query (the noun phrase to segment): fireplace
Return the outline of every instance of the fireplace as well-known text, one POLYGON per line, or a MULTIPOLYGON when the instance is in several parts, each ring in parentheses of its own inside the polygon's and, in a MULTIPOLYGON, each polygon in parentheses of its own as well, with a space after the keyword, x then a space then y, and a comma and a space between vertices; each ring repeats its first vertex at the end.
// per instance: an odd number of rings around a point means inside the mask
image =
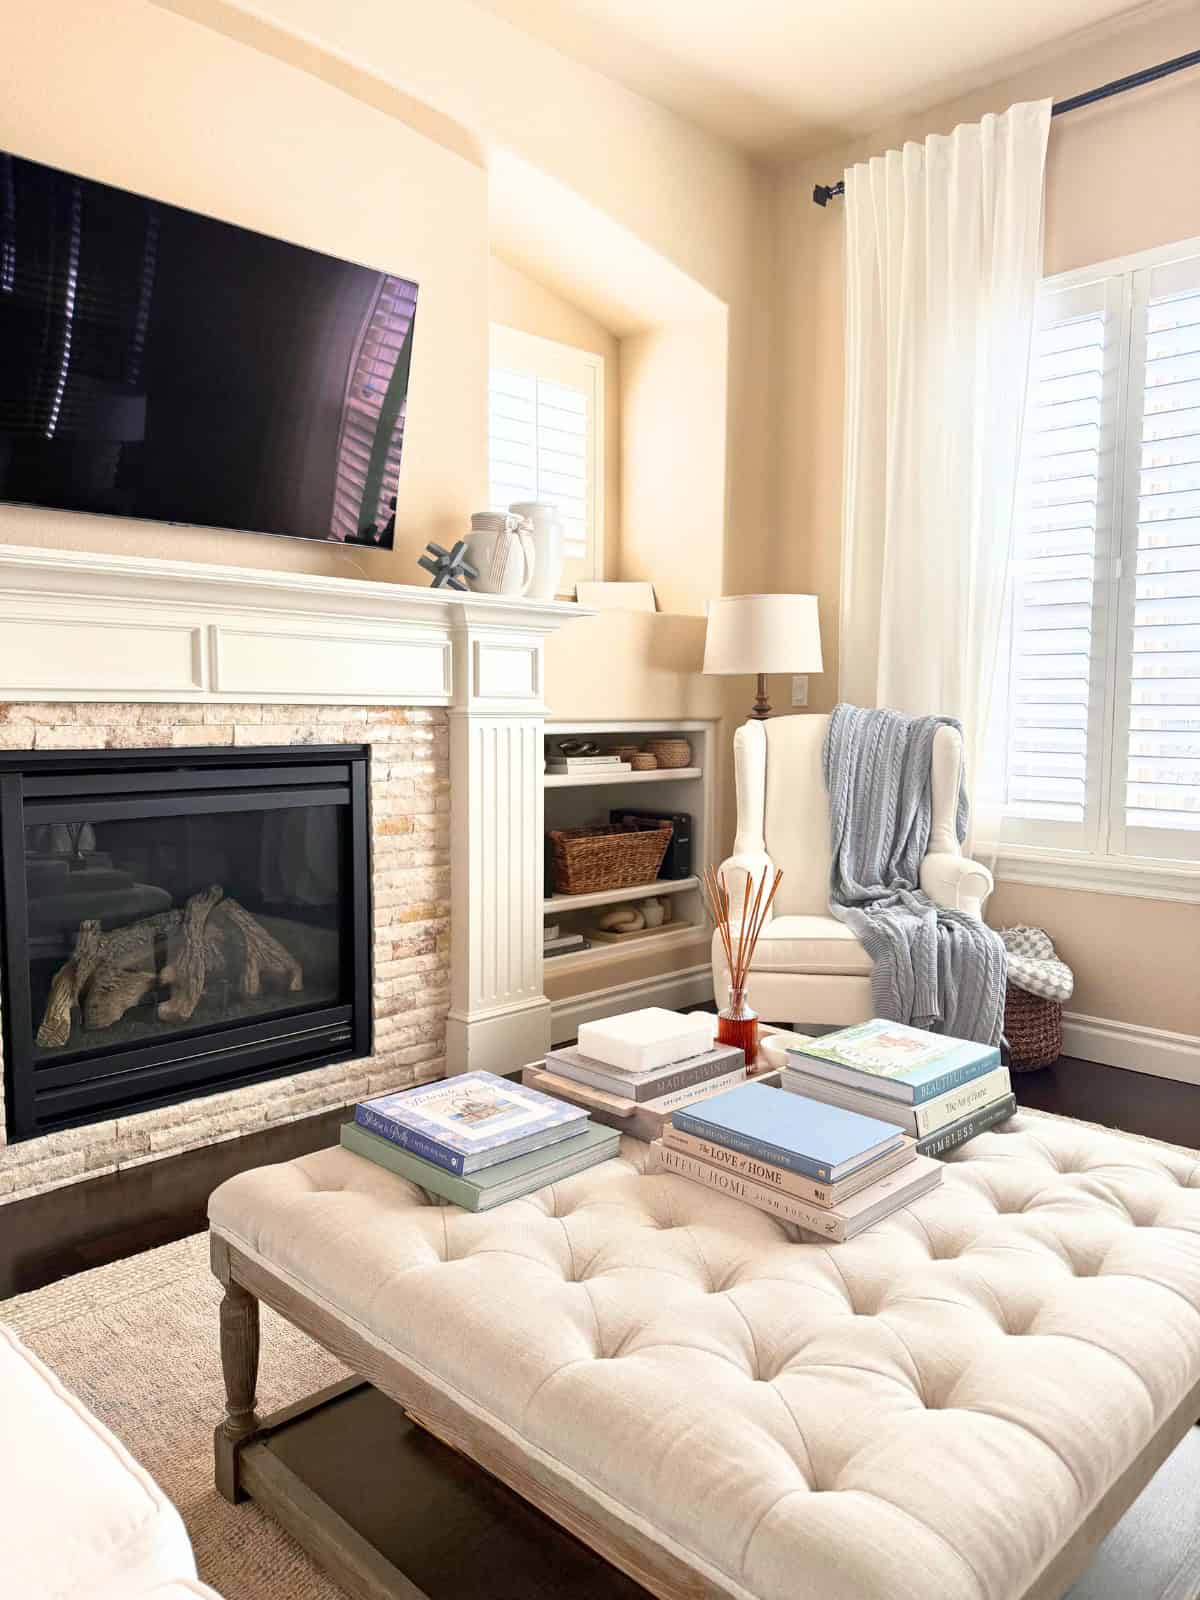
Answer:
POLYGON ((3 889, 2 975, 7 1139, 12 1142, 371 1054, 371 913, 367 746, 291 746, 266 748, 34 752, 0 756, 0 879, 3 889))

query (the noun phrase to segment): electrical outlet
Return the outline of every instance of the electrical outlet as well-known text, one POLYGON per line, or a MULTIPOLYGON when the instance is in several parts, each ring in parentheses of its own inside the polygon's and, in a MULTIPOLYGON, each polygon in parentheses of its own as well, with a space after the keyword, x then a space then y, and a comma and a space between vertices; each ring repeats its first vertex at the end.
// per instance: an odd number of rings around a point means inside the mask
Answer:
POLYGON ((808 706, 808 674, 793 674, 792 682, 791 704, 793 708, 803 708, 808 706))

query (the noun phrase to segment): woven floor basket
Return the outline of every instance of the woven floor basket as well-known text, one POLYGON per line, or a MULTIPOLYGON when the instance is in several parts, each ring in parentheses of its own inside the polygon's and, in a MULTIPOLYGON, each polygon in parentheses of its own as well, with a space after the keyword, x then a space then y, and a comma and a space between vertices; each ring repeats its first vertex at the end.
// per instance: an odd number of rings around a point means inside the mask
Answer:
POLYGON ((671 822, 649 822, 620 826, 599 825, 549 831, 554 889, 557 894, 580 894, 652 883, 656 878, 673 831, 671 822))
POLYGON ((1052 1064, 1062 1052, 1062 1004, 1032 994, 1008 982, 1006 989, 1004 1029, 1011 1052, 1010 1068, 1014 1071, 1032 1071, 1052 1064))

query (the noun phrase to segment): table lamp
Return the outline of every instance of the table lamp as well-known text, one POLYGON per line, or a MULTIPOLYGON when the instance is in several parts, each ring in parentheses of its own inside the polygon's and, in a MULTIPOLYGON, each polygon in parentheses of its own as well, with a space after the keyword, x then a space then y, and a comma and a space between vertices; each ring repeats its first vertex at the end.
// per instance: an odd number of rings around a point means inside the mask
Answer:
POLYGON ((772 711, 767 697, 767 675, 774 673, 806 673, 823 671, 817 596, 804 594, 758 594, 722 597, 709 602, 703 670, 706 674, 757 674, 757 694, 751 714, 754 719, 768 718, 772 711))

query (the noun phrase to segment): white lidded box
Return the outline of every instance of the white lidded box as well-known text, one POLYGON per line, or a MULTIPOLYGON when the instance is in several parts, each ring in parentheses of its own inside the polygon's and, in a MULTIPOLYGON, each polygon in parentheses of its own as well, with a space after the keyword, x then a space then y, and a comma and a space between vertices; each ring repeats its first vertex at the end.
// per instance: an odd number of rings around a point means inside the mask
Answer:
POLYGON ((664 1008, 651 1007, 581 1025, 578 1034, 578 1049, 583 1055, 620 1071, 641 1072, 673 1064, 712 1049, 712 1018, 705 1014, 684 1015, 664 1008))

